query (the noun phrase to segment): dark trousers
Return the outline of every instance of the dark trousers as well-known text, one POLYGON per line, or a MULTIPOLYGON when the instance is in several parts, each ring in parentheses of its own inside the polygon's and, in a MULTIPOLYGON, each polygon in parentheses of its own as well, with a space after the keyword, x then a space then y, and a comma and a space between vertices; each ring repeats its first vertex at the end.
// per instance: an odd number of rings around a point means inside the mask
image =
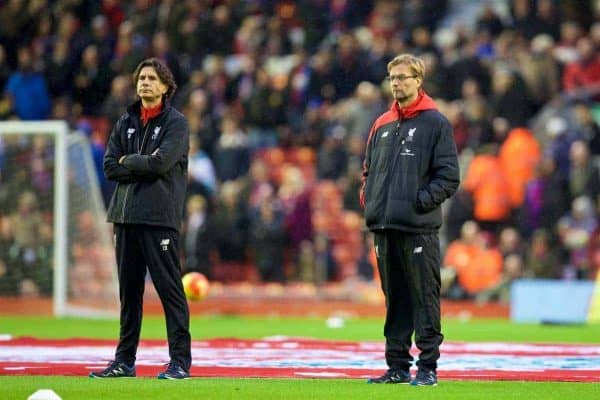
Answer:
POLYGON ((411 339, 414 331, 416 345, 420 351, 419 359, 416 364, 421 368, 436 370, 439 357, 439 347, 443 339, 440 320, 440 247, 438 234, 420 234, 389 230, 374 232, 374 240, 381 283, 386 302, 386 317, 384 329, 384 335, 386 339, 386 362, 390 368, 408 370, 414 358, 409 353, 412 344, 411 339))
POLYGON ((179 233, 172 229, 147 225, 115 224, 117 265, 118 269, 119 291, 121 307, 120 318, 120 337, 116 352, 115 359, 131 365, 135 362, 141 328, 146 268, 148 270, 162 304, 165 314, 168 339, 170 361, 176 363, 189 371, 191 363, 191 339, 189 329, 189 309, 183 290, 178 253, 179 233))

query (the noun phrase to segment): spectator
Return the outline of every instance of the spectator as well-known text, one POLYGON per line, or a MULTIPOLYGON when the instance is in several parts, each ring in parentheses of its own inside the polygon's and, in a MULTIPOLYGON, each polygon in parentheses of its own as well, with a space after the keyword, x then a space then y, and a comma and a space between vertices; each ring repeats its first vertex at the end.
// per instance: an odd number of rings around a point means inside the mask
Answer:
POLYGON ((234 28, 237 24, 232 15, 230 8, 224 5, 218 5, 212 12, 212 17, 207 28, 211 33, 210 35, 213 39, 208 44, 212 53, 222 55, 231 54, 233 49, 233 41, 235 33, 234 28))
POLYGON ((190 2, 179 2, 175 0, 162 0, 157 7, 157 30, 159 31, 165 32, 169 43, 174 47, 175 53, 183 52, 181 47, 179 30, 186 15, 190 10, 190 2))
POLYGON ((445 225, 447 243, 450 243, 458 239, 461 235, 461 230, 464 224, 468 221, 474 219, 473 210, 473 199, 470 193, 462 187, 460 187, 452 198, 448 210, 445 225))
POLYGON ((17 268, 9 273, 18 283, 20 292, 24 294, 31 294, 42 293, 48 295, 51 291, 52 273, 50 257, 50 253, 43 251, 44 245, 48 243, 47 226, 43 220, 38 204, 38 200, 34 192, 26 191, 19 196, 17 211, 10 216, 10 222, 14 230, 14 241, 11 247, 15 263, 10 268, 17 268))
POLYGON ((600 268, 600 228, 597 228, 593 233, 588 243, 588 258, 590 263, 589 272, 589 278, 593 280, 597 279, 600 268))
POLYGON ((51 95, 56 97, 66 95, 72 91, 73 85, 73 56, 69 56, 69 43, 65 40, 56 40, 52 52, 45 58, 45 67, 44 71, 48 84, 48 88, 51 95))
POLYGON ((591 156, 600 156, 600 125, 594 119, 589 105, 583 102, 577 102, 573 108, 573 115, 575 122, 575 128, 577 132, 577 136, 583 138, 588 143, 591 156))
POLYGON ((555 162, 552 158, 544 157, 540 162, 536 169, 535 177, 528 183, 525 189, 524 202, 520 212, 520 231, 524 237, 529 238, 537 230, 541 228, 545 228, 547 232, 552 232, 558 220, 568 209, 569 199, 567 183, 563 176, 557 171, 555 162))
POLYGON ((188 158, 189 161, 188 166, 189 173, 188 178, 188 187, 190 192, 203 194, 208 197, 212 197, 216 192, 217 179, 215 169, 211 159, 208 156, 202 148, 200 139, 195 134, 190 137, 190 148, 188 158))
POLYGON ((508 180, 504 173, 499 158, 495 156, 493 148, 481 148, 482 152, 474 157, 469 166, 463 184, 463 188, 469 192, 473 199, 473 214, 476 221, 484 226, 486 230, 497 232, 503 226, 509 222, 512 210, 508 188, 508 180))
POLYGON ((519 74, 504 67, 499 67, 494 70, 492 81, 492 91, 491 106, 497 116, 507 119, 511 128, 526 126, 528 121, 528 117, 531 113, 529 95, 523 80, 519 74))
POLYGON ((559 35, 560 18, 554 3, 553 0, 538 0, 537 2, 535 15, 533 17, 531 23, 531 31, 534 35, 545 34, 550 35, 553 39, 558 39, 559 35))
POLYGON ((258 213, 253 216, 250 223, 250 247, 254 255, 254 260, 262 282, 279 282, 281 283, 285 281, 284 265, 284 246, 286 238, 283 216, 271 198, 260 205, 258 213))
POLYGON ((523 276, 524 270, 524 262, 521 256, 517 254, 509 254, 504 260, 504 262, 500 281, 490 288, 484 290, 477 294, 476 299, 479 302, 499 301, 504 304, 508 304, 510 300, 510 292, 512 283, 523 276))
POLYGON ((570 63, 577 61, 578 55, 576 47, 577 40, 582 37, 583 31, 579 23, 573 20, 565 20, 560 26, 560 38, 557 44, 553 50, 553 55, 563 66, 570 63))
POLYGON ((267 147, 272 147, 276 146, 278 142, 276 126, 281 123, 284 116, 283 104, 283 98, 277 96, 271 85, 271 78, 266 70, 262 69, 258 69, 252 79, 254 82, 248 82, 252 87, 249 91, 249 95, 243 102, 245 114, 245 121, 249 128, 249 137, 251 148, 254 150, 267 147))
POLYGON ((337 113, 336 117, 343 123, 349 138, 358 137, 364 142, 372 123, 379 114, 384 111, 385 105, 376 86, 369 82, 362 82, 358 84, 352 97, 345 101, 339 102, 336 108, 337 113))
POLYGON ((599 200, 600 186, 600 172, 597 167, 590 158, 589 149, 586 143, 580 139, 572 143, 570 150, 570 161, 571 161, 569 173, 569 191, 571 200, 581 196, 588 196, 595 205, 599 200))
POLYGON ((497 37, 504 29, 504 25, 501 19, 497 14, 493 7, 491 3, 486 3, 483 8, 479 17, 477 21, 477 31, 486 31, 494 37, 497 37))
POLYGON ((510 131, 507 138, 501 146, 499 152, 499 158, 504 175, 508 178, 507 183, 508 192, 512 208, 519 208, 523 203, 525 188, 528 182, 533 178, 536 166, 539 162, 541 155, 541 146, 531 131, 525 128, 515 128, 510 131))
POLYGON ((526 274, 530 277, 540 279, 557 279, 561 277, 559 254, 553 246, 550 236, 546 230, 542 229, 538 229, 533 233, 528 251, 525 260, 525 266, 526 274))
POLYGON ((492 240, 492 235, 486 232, 480 231, 475 237, 472 257, 469 260, 467 267, 462 270, 458 270, 458 282, 470 298, 477 295, 482 291, 493 288, 501 282, 503 265, 503 258, 501 253, 498 248, 493 245, 492 240))
POLYGON ((566 119, 558 116, 549 118, 545 126, 545 133, 547 136, 545 151, 548 156, 552 157, 556 164, 557 170, 566 180, 568 176, 570 167, 570 149, 573 142, 579 138, 576 132, 570 129, 566 119))
POLYGON ((137 35, 141 38, 146 38, 150 37, 154 30, 154 28, 157 24, 157 6, 152 1, 146 0, 136 0, 130 4, 128 9, 126 10, 126 14, 129 20, 132 24, 132 29, 135 35, 137 35))
POLYGON ((163 31, 157 31, 152 38, 152 51, 153 55, 167 65, 172 70, 176 82, 185 83, 187 79, 184 77, 183 72, 177 57, 171 50, 171 45, 167 33, 163 31))
POLYGON ((292 259, 296 259, 301 243, 307 240, 310 241, 313 236, 313 228, 312 221, 310 188, 306 186, 305 181, 299 169, 293 167, 286 170, 280 188, 279 186, 278 196, 282 203, 285 221, 284 221, 286 232, 288 239, 288 244, 292 259))
POLYGON ((533 23, 534 19, 529 0, 513 0, 511 4, 512 28, 527 39, 531 39, 536 33, 533 23))
POLYGON ((317 175, 319 179, 328 179, 335 180, 345 175, 347 170, 348 156, 345 148, 343 145, 343 140, 346 135, 345 127, 341 126, 336 126, 326 138, 323 144, 320 148, 317 157, 317 175))
POLYGON ((5 49, 5 48, 1 43, 0 46, 0 87, 4 88, 11 74, 11 69, 9 63, 8 65, 7 55, 5 49))
POLYGON ((571 211, 559 220, 557 229, 561 243, 568 252, 568 257, 567 264, 563 265, 562 277, 565 279, 589 279, 590 269, 590 264, 587 249, 591 236, 598 226, 598 221, 595 215, 593 205, 588 197, 579 197, 572 201, 571 211))
POLYGON ((255 158, 252 162, 248 176, 243 182, 242 195, 243 200, 248 206, 251 213, 258 213, 260 207, 265 201, 269 201, 270 197, 275 193, 275 188, 270 177, 268 167, 264 161, 260 158, 255 158))
POLYGON ((9 98, 14 112, 20 119, 27 120, 42 120, 49 116, 51 109, 51 100, 47 88, 47 84, 43 75, 34 70, 34 62, 30 48, 25 47, 21 47, 18 51, 18 59, 19 69, 10 76, 6 85, 5 91, 9 98))
POLYGON ((102 106, 102 115, 106 117, 110 124, 114 124, 119 117, 123 109, 133 101, 133 96, 130 78, 125 75, 119 75, 114 78, 111 83, 111 89, 102 106))
POLYGON ((448 78, 446 74, 448 74, 444 66, 441 62, 440 56, 435 53, 425 53, 420 56, 424 61, 426 70, 428 74, 429 78, 424 84, 424 89, 427 93, 431 93, 431 98, 443 98, 447 97, 446 83, 448 78))
POLYGON ((111 31, 107 18, 103 15, 99 14, 92 19, 91 26, 91 44, 95 45, 97 49, 100 62, 102 66, 108 65, 112 57, 116 41, 115 37, 111 31))
POLYGON ((228 281, 243 280, 245 277, 242 272, 243 265, 247 260, 246 248, 248 240, 248 215, 246 204, 240 201, 240 184, 234 181, 228 181, 223 184, 221 189, 216 211, 215 218, 216 243, 218 254, 219 265, 213 270, 215 279, 222 281, 228 281))
POLYGON ((524 257, 524 250, 525 244, 517 229, 513 227, 507 227, 502 229, 498 237, 498 247, 504 259, 511 255, 516 255, 520 257, 524 257))
POLYGON ((476 80, 469 78, 464 81, 461 92, 462 96, 458 107, 466 125, 463 129, 455 129, 455 139, 459 152, 465 147, 476 149, 489 140, 485 137, 492 129, 489 121, 492 115, 492 111, 488 101, 482 94, 479 86, 476 80), (463 138, 457 137, 457 134, 462 131, 466 132, 463 138), (462 147, 458 144, 462 142, 462 147))
POLYGON ((242 131, 237 121, 232 116, 225 116, 221 123, 221 135, 216 145, 214 157, 218 179, 223 182, 237 179, 246 174, 249 170, 250 158, 250 150, 246 133, 242 131))
POLYGON ((97 115, 100 111, 100 107, 103 102, 111 82, 112 78, 109 68, 104 68, 101 64, 101 60, 98 53, 98 48, 94 45, 88 45, 83 52, 80 68, 74 73, 74 91, 73 96, 76 103, 80 105, 83 111, 84 115, 97 115))
POLYGON ((545 104, 556 96, 560 90, 560 76, 559 65, 552 55, 551 51, 554 45, 554 41, 550 35, 541 34, 534 37, 529 48, 525 48, 519 51, 517 55, 519 66, 519 71, 523 78, 526 86, 527 91, 530 95, 534 110, 538 110, 545 104))
POLYGON ((144 56, 142 51, 134 45, 134 38, 133 25, 129 20, 119 25, 118 35, 114 53, 111 62, 111 68, 115 75, 127 74, 137 66, 144 56))
MULTIPOLYGON (((210 112, 210 100, 206 91, 200 87, 195 87, 189 94, 187 98, 186 113, 189 116, 191 128, 191 132, 201 140, 203 150, 214 160, 215 150, 219 132, 216 126, 215 121, 210 112)), ((195 72, 192 76, 192 82, 199 78, 195 72)))
POLYGON ((600 55, 594 43, 587 37, 583 37, 578 39, 576 47, 577 51, 577 60, 567 64, 563 73, 562 81, 564 89, 568 91, 572 91, 578 89, 588 89, 600 86, 600 55))
POLYGON ((476 44, 474 40, 470 40, 464 47, 460 49, 460 56, 453 60, 447 67, 447 75, 448 79, 445 86, 447 91, 443 97, 450 100, 454 100, 460 97, 463 82, 468 79, 474 79, 484 95, 488 94, 491 76, 488 70, 477 57, 476 52, 476 44))
POLYGON ((462 271, 466 271, 469 267, 476 251, 475 240, 480 231, 476 222, 472 221, 467 221, 461 226, 460 233, 460 237, 452 241, 446 250, 443 262, 443 267, 441 272, 442 280, 442 296, 456 299, 466 297, 465 288, 458 283, 457 276, 461 275, 462 271))
POLYGON ((14 252, 11 252, 14 242, 13 224, 9 220, 9 218, 5 217, 0 219, 0 294, 12 296, 21 294, 19 292, 21 274, 19 266, 20 262, 15 256, 14 252))
POLYGON ((193 271, 203 273, 209 280, 213 278, 213 272, 215 257, 215 240, 216 232, 213 219, 213 215, 207 210, 207 201, 202 195, 193 195, 188 198, 186 206, 187 214, 184 223, 182 240, 185 259, 183 274, 193 271))

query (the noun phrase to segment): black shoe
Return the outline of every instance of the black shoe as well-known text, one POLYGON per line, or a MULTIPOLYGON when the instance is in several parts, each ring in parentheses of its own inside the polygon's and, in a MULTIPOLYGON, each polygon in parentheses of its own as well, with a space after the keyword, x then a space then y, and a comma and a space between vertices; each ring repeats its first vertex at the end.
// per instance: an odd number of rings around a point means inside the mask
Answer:
POLYGON ((89 375, 90 378, 109 378, 132 377, 136 376, 135 366, 129 366, 122 362, 116 361, 111 361, 108 366, 108 367, 101 371, 91 372, 89 375))
POLYGON ((437 375, 436 371, 419 368, 416 375, 415 379, 411 381, 411 385, 416 386, 437 386, 437 375))
POLYGON ((190 377, 189 372, 182 367, 175 363, 172 362, 167 365, 167 369, 163 372, 158 375, 158 379, 166 379, 173 380, 182 379, 186 379, 190 377))
POLYGON ((380 383, 389 384, 409 384, 411 381, 411 376, 409 370, 392 369, 388 369, 382 376, 375 378, 369 378, 366 383, 373 384, 382 384, 380 383))

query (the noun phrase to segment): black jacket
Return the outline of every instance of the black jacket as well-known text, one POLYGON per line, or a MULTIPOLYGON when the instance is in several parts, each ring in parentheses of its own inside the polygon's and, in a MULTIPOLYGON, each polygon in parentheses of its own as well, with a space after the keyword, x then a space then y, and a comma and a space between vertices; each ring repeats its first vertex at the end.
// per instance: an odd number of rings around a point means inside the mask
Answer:
POLYGON ((106 178, 118 183, 110 201, 107 218, 109 222, 129 224, 146 224, 172 228, 179 231, 181 227, 187 182, 189 139, 189 129, 187 121, 182 114, 165 102, 162 112, 150 120, 144 128, 140 119, 140 101, 127 108, 126 113, 119 118, 110 135, 103 166, 106 178), (123 155, 127 155, 121 166, 118 162, 123 155))
POLYGON ((366 224, 370 230, 392 229, 410 232, 432 233, 438 230, 442 222, 440 205, 455 192, 459 185, 459 170, 456 149, 453 138, 452 127, 446 118, 435 109, 435 103, 425 94, 411 115, 402 117, 401 112, 395 105, 376 120, 371 130, 367 145, 363 173, 363 187, 360 199, 365 208, 364 212, 366 224))

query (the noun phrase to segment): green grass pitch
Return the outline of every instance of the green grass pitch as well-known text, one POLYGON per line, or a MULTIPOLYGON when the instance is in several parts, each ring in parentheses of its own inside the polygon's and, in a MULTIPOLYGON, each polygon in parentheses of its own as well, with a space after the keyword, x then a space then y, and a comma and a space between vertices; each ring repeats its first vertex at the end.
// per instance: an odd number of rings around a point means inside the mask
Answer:
MULTIPOLYGON (((176 382, 145 378, 114 380, 93 380, 86 377, 33 376, 18 377, 0 376, 0 399, 25 399, 36 390, 46 388, 54 390, 63 400, 76 399, 284 399, 417 399, 421 400, 434 399, 563 399, 573 397, 579 400, 600 399, 600 385, 587 383, 458 381, 442 380, 438 386, 431 388, 411 387, 403 385, 367 385, 363 380, 349 379, 234 379, 200 378, 176 382)), ((192 338, 196 340, 219 337, 256 338, 278 335, 344 340, 382 340, 382 319, 348 319, 342 329, 327 328, 323 318, 222 317, 193 317, 191 323, 192 338)), ((501 320, 479 320, 463 321, 448 319, 443 321, 443 330, 447 341, 494 341, 556 343, 600 343, 600 325, 579 325, 573 326, 517 324, 501 320)), ((0 334, 46 338, 63 338, 78 337, 116 339, 118 332, 118 320, 59 319, 38 317, 0 317, 0 334)), ((165 339, 166 331, 163 317, 145 317, 142 332, 142 339, 165 339)))

